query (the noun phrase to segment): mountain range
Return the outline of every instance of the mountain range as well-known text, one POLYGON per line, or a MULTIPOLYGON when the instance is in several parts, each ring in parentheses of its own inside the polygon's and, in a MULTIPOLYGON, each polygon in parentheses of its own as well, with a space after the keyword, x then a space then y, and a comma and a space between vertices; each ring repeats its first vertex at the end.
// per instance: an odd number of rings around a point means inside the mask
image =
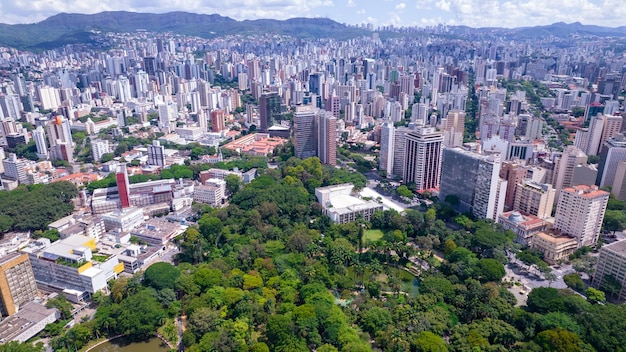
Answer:
MULTIPOLYGON (((239 21, 215 14, 198 14, 183 12, 173 12, 161 14, 140 13, 121 11, 110 11, 90 15, 61 13, 50 17, 40 22, 31 24, 0 24, 0 45, 21 49, 36 50, 49 49, 69 44, 93 43, 94 38, 90 31, 117 32, 130 32, 140 30, 156 32, 170 32, 209 38, 228 34, 273 33, 289 35, 300 38, 310 38, 331 37, 339 39, 345 39, 367 34, 367 30, 347 26, 326 18, 294 18, 286 20, 261 19, 239 21)), ((587 25, 579 23, 566 24, 561 22, 546 26, 522 27, 513 29, 491 28, 450 27, 451 31, 458 32, 456 30, 498 33, 511 38, 529 39, 545 37, 549 35, 564 37, 574 34, 586 35, 626 37, 626 26, 615 28, 587 25)))

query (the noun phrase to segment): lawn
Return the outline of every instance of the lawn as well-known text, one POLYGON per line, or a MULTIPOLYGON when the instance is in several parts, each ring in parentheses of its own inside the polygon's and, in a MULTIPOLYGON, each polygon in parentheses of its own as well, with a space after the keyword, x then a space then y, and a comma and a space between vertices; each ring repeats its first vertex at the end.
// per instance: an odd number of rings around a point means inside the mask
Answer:
POLYGON ((363 239, 365 243, 370 242, 375 242, 383 237, 383 233, 381 230, 375 229, 369 229, 365 231, 363 235, 363 239))

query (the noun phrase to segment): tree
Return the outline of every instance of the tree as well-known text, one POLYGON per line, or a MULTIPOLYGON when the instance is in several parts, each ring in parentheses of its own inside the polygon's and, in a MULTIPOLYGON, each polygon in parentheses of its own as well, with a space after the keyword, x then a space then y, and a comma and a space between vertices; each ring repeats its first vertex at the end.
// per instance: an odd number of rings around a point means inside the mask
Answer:
POLYGON ((241 187, 241 183, 242 183, 239 177, 235 175, 229 174, 224 179, 226 183, 226 187, 227 191, 231 194, 234 194, 238 192, 241 187))
POLYGON ((499 282, 506 274, 505 270, 504 265, 497 260, 488 258, 483 258, 478 261, 478 265, 481 281, 485 282, 488 281, 492 281, 499 282))
POLYGON ((570 273, 572 274, 567 274, 563 276, 563 279, 566 285, 572 289, 576 291, 577 291, 581 292, 585 287, 584 283, 580 275, 576 273, 570 273))
POLYGON ((569 331, 559 328, 540 332, 536 337, 535 341, 542 349, 543 351, 560 352, 572 352, 583 351, 582 342, 577 335, 569 331))
POLYGON ((217 246, 222 236, 223 223, 219 218, 205 214, 198 222, 199 226, 199 230, 206 240, 213 244, 217 246))
POLYGON ((396 190, 399 195, 406 198, 412 199, 414 196, 413 192, 411 190, 410 191, 406 185, 401 185, 396 190))
POLYGON ((447 352, 448 350, 447 346, 444 340, 440 337, 429 331, 423 331, 418 334, 416 338, 411 341, 412 350, 419 352, 447 352))
POLYGON ((591 287, 587 289, 585 293, 589 302, 593 304, 606 302, 605 293, 601 291, 591 287))
POLYGON ((621 291, 622 287, 622 286, 621 282, 617 280, 614 276, 610 275, 604 275, 601 282, 602 282, 599 289, 606 293, 611 297, 615 298, 616 295, 621 291))
POLYGON ((33 343, 27 342, 11 341, 0 345, 0 352, 40 352, 44 351, 43 343, 39 342, 35 345, 33 343))
POLYGON ((386 309, 381 308, 377 307, 373 307, 363 312, 361 319, 361 325, 365 331, 370 332, 374 336, 377 332, 382 331, 390 324, 392 323, 392 317, 390 312, 386 309))
POLYGON ((175 287, 176 281, 180 274, 179 270, 171 264, 164 262, 160 262, 153 264, 145 270, 143 281, 144 285, 151 287, 157 290, 161 290, 165 288, 173 289, 175 287))
POLYGON ((626 226, 626 212, 619 210, 606 210, 604 219, 603 220, 603 227, 602 225, 603 230, 609 232, 613 232, 613 235, 617 231, 622 231, 626 226))

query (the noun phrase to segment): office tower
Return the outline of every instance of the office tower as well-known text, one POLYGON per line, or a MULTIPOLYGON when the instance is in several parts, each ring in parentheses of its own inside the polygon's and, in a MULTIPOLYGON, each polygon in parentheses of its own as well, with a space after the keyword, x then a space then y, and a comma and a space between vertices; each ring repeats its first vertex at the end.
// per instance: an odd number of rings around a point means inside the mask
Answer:
POLYGON ((262 132, 267 132, 269 128, 276 124, 279 119, 281 115, 281 99, 277 92, 266 92, 261 95, 259 99, 259 112, 260 126, 259 130, 262 132))
POLYGON ((507 181, 507 187, 504 206, 505 211, 509 211, 513 209, 514 204, 517 185, 523 181, 526 177, 527 170, 518 163, 514 161, 503 161, 499 176, 507 181))
POLYGON ((405 184, 413 184, 418 191, 438 188, 440 180, 442 156, 443 144, 443 137, 442 133, 431 127, 423 127, 406 134, 405 159, 403 178, 405 184))
POLYGON ((211 119, 211 131, 214 132, 220 132, 225 129, 224 111, 222 110, 215 110, 210 113, 211 119))
POLYGON ((324 110, 320 110, 317 115, 316 125, 317 137, 317 154, 322 164, 336 165, 336 147, 337 125, 337 118, 329 112, 324 110))
POLYGON ((126 164, 119 164, 116 173, 116 182, 119 194, 120 204, 122 208, 127 208, 131 206, 130 201, 130 185, 126 168, 126 164))
POLYGON ((316 156, 316 150, 315 124, 317 109, 314 105, 297 105, 294 114, 294 156, 298 158, 303 159, 316 156))
POLYGON ((622 161, 626 161, 626 138, 623 134, 619 133, 605 143, 602 148, 599 156, 598 171, 596 182, 597 185, 602 188, 606 186, 612 186, 614 182, 617 171, 618 164, 622 161))
POLYGON ((12 315, 16 313, 21 305, 30 302, 39 297, 36 282, 28 255, 24 253, 10 253, 0 258, 0 318, 12 315))
POLYGON ((101 159, 104 154, 110 153, 109 141, 107 140, 100 140, 96 141, 92 141, 91 143, 92 155, 94 161, 99 163, 101 159))
POLYGON ((553 172, 552 183, 557 193, 557 198, 559 195, 559 191, 564 188, 573 186, 573 179, 575 168, 580 164, 586 163, 588 157, 582 151, 574 146, 567 146, 560 157, 555 163, 555 168, 553 172))
POLYGON ((550 184, 539 183, 529 179, 521 181, 517 184, 514 201, 513 209, 523 213, 533 215, 541 219, 550 218, 552 212, 556 191, 550 184))
POLYGON ((50 144, 51 156, 53 159, 64 160, 68 161, 69 163, 73 163, 73 157, 74 149, 69 120, 61 116, 57 116, 46 125, 48 137, 50 144))
POLYGON ((157 66, 156 59, 155 57, 144 57, 144 70, 147 74, 154 77, 157 70, 157 66))
POLYGON ((177 103, 169 102, 165 104, 158 104, 159 123, 159 127, 163 132, 167 134, 172 132, 177 118, 178 112, 178 108, 177 103))
POLYGON ((390 173, 388 170, 388 175, 394 178, 401 178, 404 173, 404 165, 406 145, 406 135, 411 129, 404 127, 395 128, 394 134, 393 163, 393 168, 390 173))
POLYGON ((154 140, 152 145, 147 145, 147 151, 148 157, 147 164, 150 165, 162 167, 165 166, 165 158, 164 147, 160 145, 160 141, 154 140))
POLYGON ((48 150, 46 142, 46 137, 45 132, 42 126, 38 126, 32 133, 33 134, 33 138, 35 141, 36 146, 37 150, 37 156, 42 159, 47 159, 48 157, 48 150))
POLYGON ((470 212, 479 218, 486 218, 494 220, 503 212, 506 189, 506 181, 500 181, 500 173, 501 163, 498 155, 484 155, 458 148, 444 148, 443 152, 441 172, 440 199, 445 200, 451 195, 456 200, 453 205, 459 212, 470 212))
POLYGON ((560 192, 556 210, 554 228, 577 239, 579 248, 585 246, 594 246, 597 242, 600 233, 605 212, 609 197, 609 193, 598 189, 597 186, 578 185, 573 187, 564 188, 560 192))
POLYGON ((379 165, 379 169, 386 171, 389 175, 393 169, 395 138, 395 128, 392 122, 388 121, 381 126, 381 137, 380 146, 379 165))
POLYGON ((8 155, 10 156, 2 161, 4 172, 5 177, 20 183, 28 183, 28 179, 27 174, 25 169, 26 165, 23 159, 18 159, 16 155, 12 153, 8 155))
POLYGON ((449 201, 448 196, 454 196, 459 201, 452 204, 456 210, 463 213, 472 211, 476 186, 476 182, 478 170, 478 165, 483 155, 459 148, 444 148, 442 156, 442 164, 440 188, 440 199, 443 201, 449 201))
POLYGON ((320 96, 322 92, 321 93, 321 88, 323 81, 323 75, 320 73, 313 73, 309 75, 309 92, 316 94, 318 96, 320 96))
POLYGON ((616 296, 620 302, 626 300, 626 239, 609 244, 603 245, 600 251, 597 264, 592 279, 591 285, 596 288, 600 288, 608 276, 610 276, 617 280, 622 285, 616 296))

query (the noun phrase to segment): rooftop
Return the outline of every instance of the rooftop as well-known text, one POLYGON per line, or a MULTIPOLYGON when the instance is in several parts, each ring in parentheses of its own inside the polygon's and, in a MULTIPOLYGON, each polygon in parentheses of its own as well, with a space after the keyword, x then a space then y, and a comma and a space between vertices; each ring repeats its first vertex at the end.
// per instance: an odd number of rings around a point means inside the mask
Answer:
POLYGON ((626 256, 626 240, 623 240, 602 246, 601 251, 609 251, 617 254, 622 256, 626 256))

